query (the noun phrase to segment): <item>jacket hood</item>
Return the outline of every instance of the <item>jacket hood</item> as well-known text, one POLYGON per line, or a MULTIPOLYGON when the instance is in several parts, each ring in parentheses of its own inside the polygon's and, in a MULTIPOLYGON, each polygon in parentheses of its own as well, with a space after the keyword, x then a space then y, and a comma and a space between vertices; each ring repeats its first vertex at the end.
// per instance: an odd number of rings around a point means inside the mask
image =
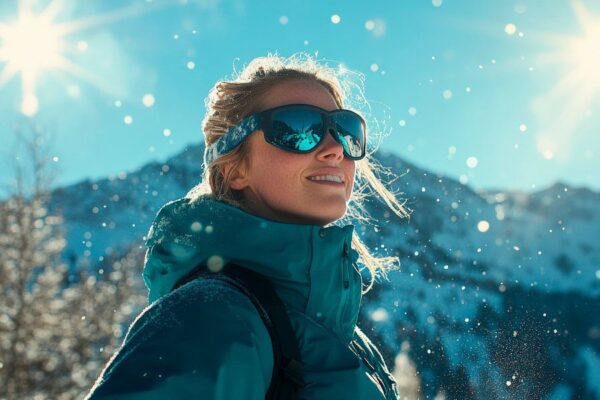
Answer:
POLYGON ((184 198, 168 202, 158 212, 150 228, 146 242, 147 249, 143 275, 145 284, 149 291, 148 302, 152 303, 170 292, 178 280, 186 275, 200 263, 207 262, 210 269, 217 270, 230 261, 262 274, 268 278, 286 306, 304 313, 336 333, 348 342, 352 339, 358 316, 361 300, 362 279, 356 265, 358 254, 351 246, 354 225, 322 227, 317 225, 289 224, 266 219, 246 212, 232 205, 204 196, 194 201, 184 198))

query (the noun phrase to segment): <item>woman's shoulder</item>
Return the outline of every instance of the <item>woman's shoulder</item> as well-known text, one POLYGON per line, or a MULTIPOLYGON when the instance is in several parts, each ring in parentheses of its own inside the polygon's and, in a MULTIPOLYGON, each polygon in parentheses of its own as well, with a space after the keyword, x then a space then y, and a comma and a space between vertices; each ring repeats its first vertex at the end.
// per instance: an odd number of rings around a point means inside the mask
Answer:
POLYGON ((247 380, 247 387, 259 393, 255 398, 264 394, 269 384, 274 364, 272 346, 268 332, 252 302, 227 282, 210 279, 197 279, 164 296, 144 309, 130 326, 122 346, 108 363, 92 391, 99 399, 108 394, 127 393, 148 393, 157 394, 156 398, 167 398, 174 393, 185 389, 187 394, 196 393, 211 393, 225 390, 230 383, 225 378, 242 374, 247 380))
POLYGON ((249 331, 258 339, 270 342, 270 337, 258 311, 250 299, 234 286, 226 281, 219 279, 203 279, 199 278, 188 283, 160 298, 144 309, 138 316, 132 325, 125 340, 132 340, 140 329, 150 330, 177 329, 181 328, 198 332, 198 340, 202 340, 203 336, 208 330, 215 329, 224 332, 228 332, 233 336, 247 336, 249 331))

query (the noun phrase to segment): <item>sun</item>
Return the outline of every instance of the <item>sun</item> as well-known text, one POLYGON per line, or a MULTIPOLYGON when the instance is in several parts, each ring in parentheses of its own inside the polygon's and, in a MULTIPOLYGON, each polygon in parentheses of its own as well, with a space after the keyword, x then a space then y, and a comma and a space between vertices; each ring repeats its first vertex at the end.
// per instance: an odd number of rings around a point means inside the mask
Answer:
POLYGON ((38 71, 55 66, 60 61, 61 41, 60 33, 52 23, 44 18, 27 15, 18 21, 13 26, 9 26, 4 29, 2 34, 3 46, 0 50, 1 57, 9 63, 7 68, 23 72, 36 74, 38 71))
POLYGON ((17 20, 10 24, 0 24, 0 62, 6 63, 0 73, 0 87, 15 75, 20 75, 22 84, 22 93, 21 112, 28 116, 33 116, 39 111, 39 105, 36 93, 36 83, 40 74, 46 70, 57 68, 65 68, 69 63, 62 54, 64 47, 63 39, 65 32, 57 25, 53 23, 53 8, 49 6, 43 12, 38 15, 33 14, 29 3, 22 1, 19 6, 19 14, 17 20))
POLYGON ((108 80, 83 69, 64 56, 75 49, 87 48, 87 43, 81 41, 76 45, 67 40, 68 36, 94 27, 107 24, 122 19, 139 16, 140 14, 160 8, 151 4, 143 5, 138 4, 118 9, 83 19, 64 22, 57 22, 56 17, 62 12, 64 0, 51 0, 42 11, 37 14, 33 12, 33 0, 19 0, 17 18, 10 22, 0 22, 0 88, 15 76, 20 76, 22 88, 20 110, 22 114, 31 117, 37 114, 40 108, 36 88, 37 83, 43 73, 50 70, 63 71, 86 81, 103 90, 111 90, 106 88, 108 80))

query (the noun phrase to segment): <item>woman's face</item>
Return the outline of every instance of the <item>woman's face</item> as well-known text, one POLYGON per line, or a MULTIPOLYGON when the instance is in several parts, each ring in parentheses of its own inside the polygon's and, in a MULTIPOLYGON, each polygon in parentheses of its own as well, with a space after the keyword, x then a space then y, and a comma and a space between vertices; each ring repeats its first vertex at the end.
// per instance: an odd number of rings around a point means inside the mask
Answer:
MULTIPOLYGON (((340 218, 345 214, 348 200, 352 192, 355 170, 355 161, 344 158, 342 146, 328 133, 314 152, 302 154, 288 152, 267 143, 264 139, 263 133, 260 129, 248 137, 249 157, 247 170, 240 169, 231 181, 231 189, 241 190, 247 204, 246 210, 251 213, 269 219, 289 223, 310 224, 323 226, 340 218), (344 184, 323 183, 307 179, 311 175, 336 175, 340 174, 344 184)), ((296 80, 281 83, 271 89, 263 99, 262 110, 297 103, 314 105, 329 111, 339 108, 329 91, 317 82, 296 80)))

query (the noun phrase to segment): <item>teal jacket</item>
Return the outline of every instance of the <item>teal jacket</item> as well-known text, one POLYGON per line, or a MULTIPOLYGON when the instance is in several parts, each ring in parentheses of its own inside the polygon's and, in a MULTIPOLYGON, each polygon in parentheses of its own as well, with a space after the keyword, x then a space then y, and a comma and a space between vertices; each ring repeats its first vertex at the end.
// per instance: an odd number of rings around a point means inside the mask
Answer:
POLYGON ((122 345, 105 367, 86 399, 132 400, 137 399, 264 399, 270 381, 274 361, 270 336, 256 308, 248 298, 229 283, 219 280, 194 280, 173 291, 174 284, 201 262, 207 261, 210 268, 218 268, 229 260, 266 276, 285 305, 301 351, 305 386, 300 393, 299 399, 398 399, 395 383, 378 350, 356 326, 361 300, 362 277, 355 266, 359 255, 351 246, 353 225, 326 227, 282 223, 258 217, 226 203, 203 197, 193 202, 186 198, 169 202, 160 209, 149 231, 143 277, 149 292, 149 304, 131 324, 122 345), (353 338, 368 350, 368 360, 361 360, 348 346, 353 338))

